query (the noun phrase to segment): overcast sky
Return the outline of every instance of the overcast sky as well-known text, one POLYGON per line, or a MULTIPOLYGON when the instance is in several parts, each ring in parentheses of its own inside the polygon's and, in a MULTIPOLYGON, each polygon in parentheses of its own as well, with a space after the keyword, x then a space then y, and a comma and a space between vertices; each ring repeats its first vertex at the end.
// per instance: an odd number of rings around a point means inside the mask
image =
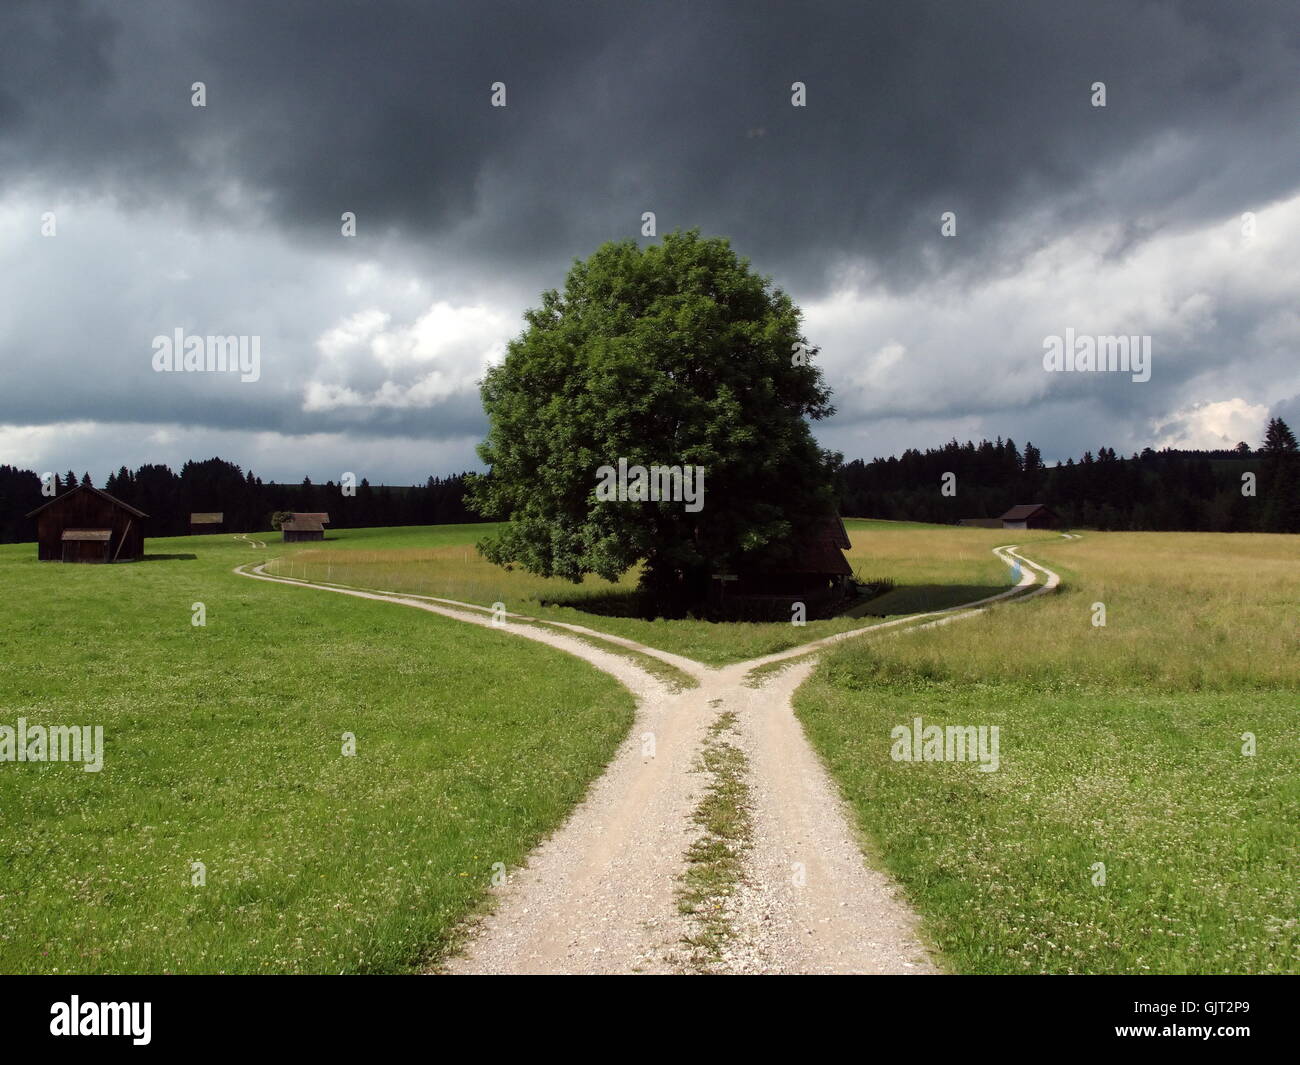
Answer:
POLYGON ((1257 445, 1270 414, 1300 426, 1300 28, 1294 2, 760 3, 561 2, 59 2, 4 0, 0 31, 0 463, 104 476, 117 466, 220 455, 272 480, 337 479, 344 470, 392 484, 472 467, 485 426, 476 381, 522 327, 521 312, 604 240, 641 237, 642 213, 653 210, 660 233, 685 226, 723 237, 798 301, 840 412, 816 427, 823 444, 862 458, 985 435, 1034 441, 1049 460, 1101 447, 1257 445), (152 338, 174 334, 260 336, 261 376, 154 372, 152 338), (1151 336, 1151 376, 1044 371, 1044 337, 1065 334, 1151 336), (340 234, 342 213, 356 213, 356 237, 340 234), (792 106, 792 83, 806 85, 806 107, 792 106), (956 213, 956 235, 941 234, 943 212, 956 213), (493 83, 504 82, 506 107, 492 107, 493 83), (193 107, 193 83, 204 82, 207 106, 193 107))

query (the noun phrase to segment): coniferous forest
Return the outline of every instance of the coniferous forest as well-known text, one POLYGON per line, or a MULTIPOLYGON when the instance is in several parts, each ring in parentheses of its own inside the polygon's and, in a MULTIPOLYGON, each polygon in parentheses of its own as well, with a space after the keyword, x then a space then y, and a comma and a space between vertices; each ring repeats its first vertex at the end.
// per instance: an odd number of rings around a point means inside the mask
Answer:
POLYGON ((911 448, 900 457, 847 462, 841 469, 841 508, 844 515, 944 523, 970 518, 995 518, 1017 503, 1042 503, 1053 509, 1066 527, 1107 530, 1300 532, 1300 460, 1295 437, 1281 418, 1269 421, 1264 440, 1257 449, 1244 442, 1226 451, 1151 450, 1125 457, 1108 447, 1047 467, 1037 447, 1027 441, 1022 451, 1012 439, 960 444, 956 441, 922 452, 911 448), (945 474, 955 474, 955 494, 944 496, 940 487, 945 474))

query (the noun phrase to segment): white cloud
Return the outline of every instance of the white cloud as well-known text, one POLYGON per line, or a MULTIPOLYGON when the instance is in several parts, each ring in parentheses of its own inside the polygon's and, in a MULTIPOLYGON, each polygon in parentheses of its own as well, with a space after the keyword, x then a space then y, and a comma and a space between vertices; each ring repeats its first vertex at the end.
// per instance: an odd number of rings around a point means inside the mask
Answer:
POLYGON ((184 461, 218 455, 269 481, 296 483, 307 475, 317 482, 338 481, 345 470, 378 483, 403 484, 422 483, 427 476, 481 467, 474 453, 480 436, 456 434, 438 440, 367 435, 362 427, 339 432, 291 433, 268 431, 217 430, 166 423, 100 424, 83 422, 32 426, 0 425, 0 461, 40 472, 90 472, 94 484, 102 486, 108 476, 124 464, 132 470, 145 463, 165 463, 178 473, 184 461))
POLYGON ((316 341, 316 349, 330 360, 340 359, 353 354, 367 344, 388 325, 391 315, 377 308, 369 308, 347 316, 335 326, 321 334, 316 341))
POLYGON ((1205 408, 1213 411, 1187 422, 1208 441, 1222 402, 1239 402, 1228 434, 1254 441, 1263 425, 1243 422, 1300 391, 1300 361, 1294 357, 1300 330, 1294 295, 1300 291, 1300 202, 1300 196, 1257 209, 1257 236, 1245 238, 1238 215, 1192 230, 1159 232, 1120 255, 1125 235, 1114 227, 1080 229, 1062 235, 1030 257, 1018 272, 968 285, 938 282, 909 292, 893 292, 850 266, 832 295, 804 302, 808 338, 822 349, 819 358, 840 413, 823 435, 858 440, 858 449, 877 451, 876 426, 895 448, 900 437, 886 425, 903 418, 918 431, 906 443, 925 446, 942 442, 918 436, 924 423, 975 419, 979 432, 1005 435, 1024 422, 1051 447, 1046 430, 1068 444, 1087 431, 1089 448, 1108 443, 1122 449, 1146 446, 1150 425, 1205 408), (1043 340, 1068 328, 1094 335, 1151 335, 1152 380, 1135 384, 1127 375, 1047 373, 1042 370, 1043 340), (1051 410, 1072 410, 1070 421, 1051 421, 1051 410))
POLYGON ((317 337, 316 348, 328 361, 303 388, 303 411, 318 412, 365 408, 407 410, 431 407, 454 396, 474 392, 486 367, 503 359, 511 318, 484 304, 455 305, 438 300, 409 324, 392 326, 393 314, 375 307, 349 315, 317 337), (378 372, 384 377, 377 386, 364 388, 355 383, 378 372), (427 363, 439 364, 429 370, 427 363))
MULTIPOLYGON (((79 454, 87 439, 95 435, 99 427, 92 421, 27 426, 13 425, 0 425, 0 461, 21 468, 35 468, 39 472, 49 472, 49 456, 58 449, 72 446, 79 454)), ((57 472, 63 473, 61 465, 57 472)))
POLYGON ((1262 436, 1261 427, 1266 423, 1269 407, 1265 404, 1251 404, 1238 396, 1231 399, 1214 402, 1200 403, 1173 413, 1161 424, 1153 427, 1158 437, 1154 446, 1160 448, 1207 449, 1230 449, 1243 440, 1256 447, 1262 436))

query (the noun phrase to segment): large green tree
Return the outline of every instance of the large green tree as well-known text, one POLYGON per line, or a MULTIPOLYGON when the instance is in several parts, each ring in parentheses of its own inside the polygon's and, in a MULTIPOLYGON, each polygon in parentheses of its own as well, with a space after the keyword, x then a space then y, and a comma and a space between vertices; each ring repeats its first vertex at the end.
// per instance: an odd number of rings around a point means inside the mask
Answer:
POLYGON ((490 430, 478 453, 491 471, 471 484, 470 499, 479 512, 512 519, 502 533, 479 546, 497 564, 518 564, 535 573, 580 581, 587 573, 613 580, 643 561, 642 586, 661 610, 680 609, 702 598, 710 574, 763 564, 788 554, 792 531, 809 518, 829 513, 834 507, 833 476, 840 457, 818 447, 808 421, 833 414, 829 392, 811 358, 816 352, 801 331, 801 314, 789 297, 738 257, 727 241, 690 231, 668 234, 659 245, 640 247, 633 241, 606 244, 570 270, 562 292, 550 289, 525 316, 527 327, 481 384, 490 430), (602 501, 597 498, 598 469, 622 458, 632 465, 695 466, 705 469, 703 507, 693 514, 679 501, 602 501))

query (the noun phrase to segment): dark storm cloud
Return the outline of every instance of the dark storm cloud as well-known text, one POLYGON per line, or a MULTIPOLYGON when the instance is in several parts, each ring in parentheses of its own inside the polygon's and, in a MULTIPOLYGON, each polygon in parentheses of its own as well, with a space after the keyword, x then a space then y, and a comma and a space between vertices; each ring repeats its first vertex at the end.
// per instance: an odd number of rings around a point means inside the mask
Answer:
MULTIPOLYGON (((48 439, 111 453, 116 427, 194 451, 246 443, 269 470, 284 440, 330 436, 324 471, 347 468, 351 450, 412 478, 431 454, 460 468, 485 425, 472 382, 491 352, 520 327, 520 311, 602 241, 637 236, 643 211, 655 211, 660 233, 684 225, 723 235, 801 301, 841 413, 817 432, 850 455, 934 445, 951 433, 1029 436, 1048 452, 1148 443, 1154 425, 1194 424, 1198 403, 1296 406, 1293 233, 1300 232, 1295 116, 1300 112, 1300 29, 1292 3, 1042 2, 734 3, 569 2, 66 2, 7 0, 0 8, 0 270, 0 443, 43 457, 48 439), (1041 338, 1065 330, 1157 334, 1153 381, 1043 376, 1041 338), (198 334, 261 336, 264 374, 256 385, 150 371, 150 338, 179 326, 198 334), (1242 211, 1261 212, 1253 252, 1237 231, 1242 211), (40 212, 59 206, 59 239, 38 236, 40 212), (958 239, 940 238, 939 215, 957 212, 958 239), (341 212, 357 212, 358 237, 340 239, 341 212), (509 107, 490 107, 490 85, 505 82, 509 107), (207 84, 207 108, 190 106, 192 82, 207 84), (789 105, 793 81, 806 83, 808 107, 789 105), (1108 107, 1090 106, 1094 81, 1105 82, 1108 107), (369 314, 384 324, 338 341, 369 314), (57 427, 81 421, 95 426, 79 437, 57 427)), ((285 447, 290 465, 327 453, 285 447)))
POLYGON ((735 237, 739 248, 797 292, 817 292, 826 270, 844 258, 865 257, 879 281, 906 288, 939 267, 988 274, 1010 269, 1037 241, 1008 237, 1018 222, 1045 211, 1037 230, 1116 218, 1129 226, 1117 252, 1161 229, 1234 213, 1274 199, 1295 185, 1297 24, 1290 4, 994 3, 765 4, 760 3, 367 4, 311 2, 8 6, 0 39, 0 164, 7 181, 27 176, 82 192, 107 192, 144 209, 165 197, 200 213, 222 212, 217 192, 232 180, 258 196, 267 222, 325 242, 336 237, 340 211, 356 210, 364 233, 399 233, 415 254, 452 251, 468 264, 554 282, 558 267, 605 239, 636 234, 642 210, 656 211, 661 230, 690 224, 735 237), (1158 143, 1168 145, 1167 161, 1137 182, 1120 182, 1123 161, 1158 143), (962 240, 940 244, 938 214, 955 209, 962 240), (209 87, 206 111, 189 107, 189 85, 199 79, 209 87), (489 85, 506 82, 509 107, 489 108, 489 85), (790 107, 790 84, 808 85, 808 107, 790 107), (1091 108, 1089 86, 1106 82, 1108 107, 1091 108))

